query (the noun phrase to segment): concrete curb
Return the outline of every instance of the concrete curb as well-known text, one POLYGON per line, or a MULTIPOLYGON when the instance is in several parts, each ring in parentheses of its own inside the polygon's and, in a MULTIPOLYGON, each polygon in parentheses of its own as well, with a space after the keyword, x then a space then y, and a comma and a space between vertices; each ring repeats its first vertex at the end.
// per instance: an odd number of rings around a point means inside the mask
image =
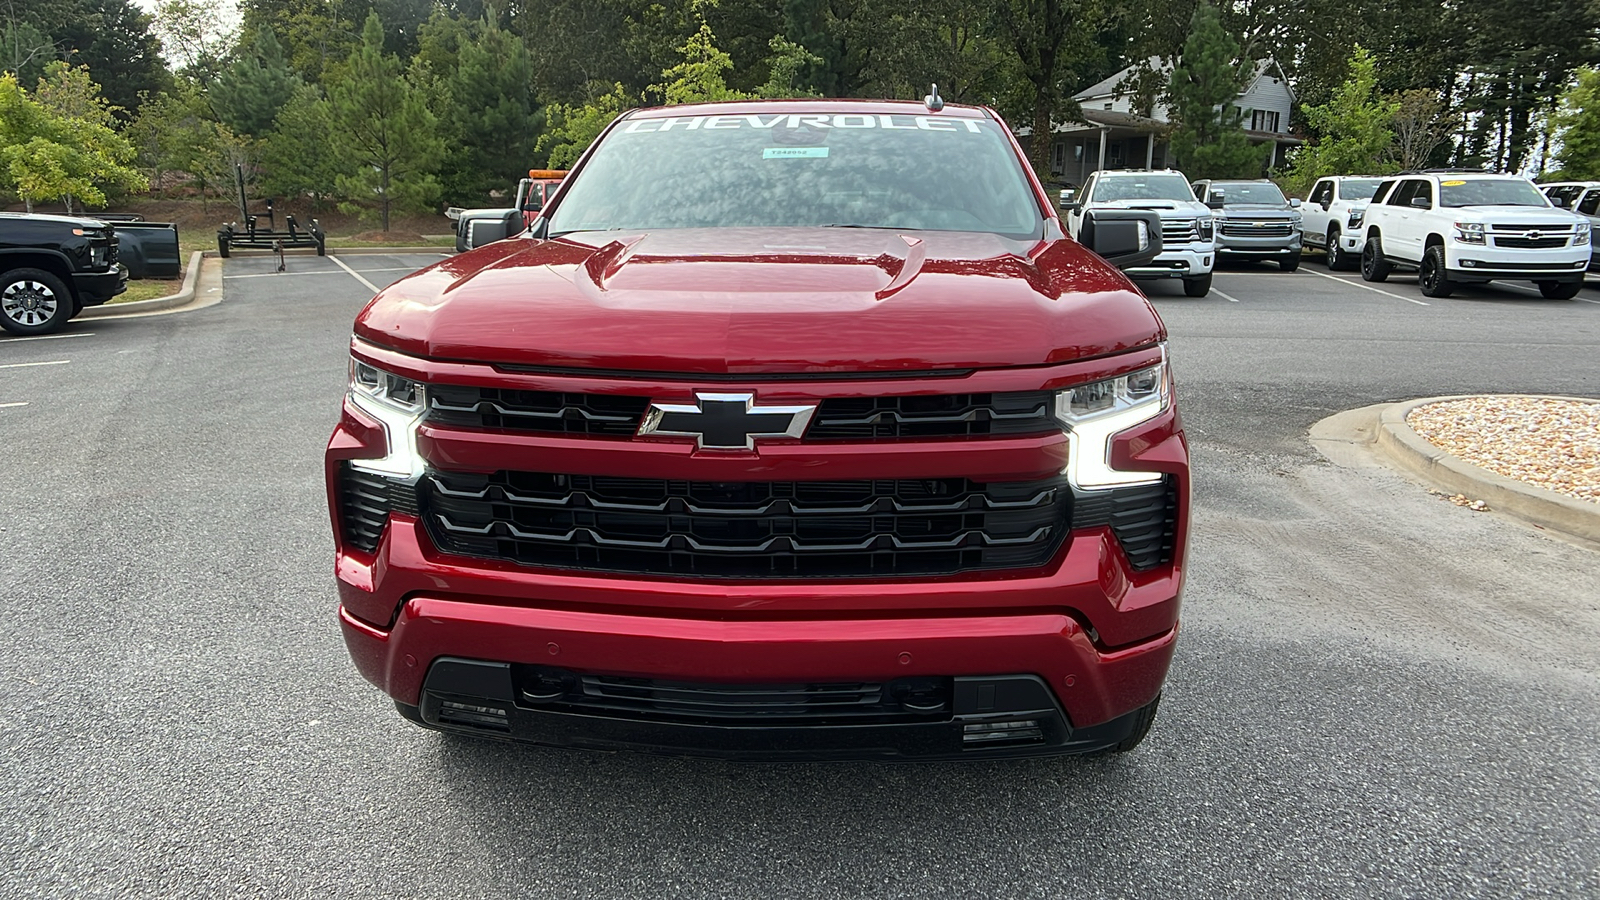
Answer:
POLYGON ((193 300, 197 282, 202 265, 202 253, 196 250, 191 256, 185 276, 178 292, 167 296, 132 302, 104 304, 83 309, 76 318, 81 319, 101 318, 168 309, 185 305, 193 300))
MULTIPOLYGON (((1399 466, 1441 489, 1486 502, 1493 509, 1507 513, 1535 525, 1600 544, 1600 505, 1575 499, 1509 478, 1468 463, 1431 444, 1408 426, 1405 420, 1410 411, 1420 406, 1470 398, 1477 395, 1453 395, 1405 401, 1379 407, 1377 427, 1372 431, 1374 446, 1399 466)), ((1595 398, 1554 396, 1545 398, 1600 404, 1595 398)))

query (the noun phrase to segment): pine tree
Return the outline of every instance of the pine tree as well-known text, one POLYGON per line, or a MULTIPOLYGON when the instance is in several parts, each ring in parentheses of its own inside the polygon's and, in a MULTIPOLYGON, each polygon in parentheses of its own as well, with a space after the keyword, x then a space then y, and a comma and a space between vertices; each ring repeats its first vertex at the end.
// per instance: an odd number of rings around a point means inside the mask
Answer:
POLYGON ((1238 43, 1224 30, 1217 8, 1206 1, 1196 8, 1180 64, 1175 68, 1169 90, 1178 127, 1170 141, 1174 152, 1189 178, 1221 178, 1260 177, 1270 147, 1252 146, 1242 127, 1242 111, 1234 104, 1245 83, 1246 68, 1240 63, 1238 43))
POLYGON ((1562 95, 1561 104, 1554 119, 1561 145, 1555 156, 1561 168, 1562 177, 1571 180, 1600 179, 1600 72, 1593 68, 1580 68, 1577 73, 1576 83, 1562 95))
POLYGON ((531 59, 523 42, 488 19, 478 25, 475 35, 462 39, 456 53, 456 69, 446 77, 449 99, 445 124, 451 140, 442 174, 446 195, 454 201, 481 201, 493 189, 505 189, 534 164, 534 152, 541 118, 534 94, 531 59))
POLYGON ((316 206, 336 195, 340 170, 338 157, 327 140, 334 128, 330 105, 314 87, 302 86, 279 111, 270 133, 263 142, 261 153, 262 175, 261 186, 268 195, 287 197, 309 196, 316 206))
POLYGON ((1376 62, 1370 52, 1357 45, 1349 61, 1349 75, 1326 103, 1304 108, 1306 120, 1312 130, 1320 135, 1316 141, 1297 150, 1291 164, 1292 178, 1301 185, 1308 186, 1316 179, 1326 175, 1358 173, 1381 174, 1393 168, 1384 158, 1394 141, 1394 120, 1400 104, 1379 95, 1376 62))
POLYGON ((337 181, 340 191, 354 199, 376 199, 383 231, 390 230, 392 208, 420 209, 435 201, 440 193, 435 171, 443 154, 443 143, 437 134, 437 120, 411 79, 406 76, 398 58, 384 52, 384 31, 376 12, 369 14, 362 32, 362 42, 330 81, 328 88, 334 129, 329 135, 344 169, 337 181))
POLYGON ((211 101, 219 119, 237 133, 260 137, 265 136, 278 112, 302 84, 288 67, 282 48, 271 29, 263 29, 257 33, 254 45, 249 53, 242 54, 226 69, 221 72, 210 90, 211 101))

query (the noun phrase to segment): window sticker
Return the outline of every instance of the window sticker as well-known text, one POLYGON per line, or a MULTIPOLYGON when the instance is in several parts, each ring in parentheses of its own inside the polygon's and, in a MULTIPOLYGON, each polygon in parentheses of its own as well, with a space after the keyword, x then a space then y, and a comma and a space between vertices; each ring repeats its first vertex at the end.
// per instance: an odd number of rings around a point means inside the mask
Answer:
POLYGON ((1441 182, 1441 186, 1460 186, 1466 184, 1466 181, 1462 180, 1450 180, 1441 182))
POLYGON ((828 158, 830 149, 826 147, 804 147, 802 148, 767 148, 763 150, 763 159, 819 158, 828 158))

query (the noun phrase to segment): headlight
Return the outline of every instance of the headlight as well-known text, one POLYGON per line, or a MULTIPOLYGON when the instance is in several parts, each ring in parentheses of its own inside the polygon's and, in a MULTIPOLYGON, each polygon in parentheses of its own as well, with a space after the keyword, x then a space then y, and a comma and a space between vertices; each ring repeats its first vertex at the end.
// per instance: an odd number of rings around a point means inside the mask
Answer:
POLYGON ((1163 477, 1161 473, 1120 471, 1110 467, 1112 439, 1118 434, 1155 417, 1170 407, 1172 391, 1164 345, 1161 363, 1131 373, 1058 392, 1055 399, 1055 417, 1071 438, 1066 475, 1073 486, 1085 489, 1152 483, 1163 477))
POLYGON ((1347 229, 1358 229, 1364 221, 1364 209, 1352 209, 1349 213, 1347 221, 1347 229))
POLYGON ((1574 236, 1572 242, 1572 246, 1580 246, 1590 243, 1591 237, 1591 227, 1589 223, 1585 222, 1575 226, 1574 236))
POLYGON ((1470 244, 1485 244, 1485 226, 1481 223, 1455 222, 1454 227, 1454 236, 1457 241, 1470 244))
POLYGON ((1198 220, 1198 233, 1200 241, 1209 241, 1213 239, 1214 235, 1215 223, 1214 219, 1209 218, 1202 218, 1198 220))
POLYGON ((426 388, 422 383, 391 373, 353 357, 350 362, 348 397, 354 405, 380 422, 386 431, 386 455, 378 459, 351 460, 351 464, 357 468, 384 475, 408 478, 420 475, 425 467, 416 445, 416 431, 426 410, 426 388))

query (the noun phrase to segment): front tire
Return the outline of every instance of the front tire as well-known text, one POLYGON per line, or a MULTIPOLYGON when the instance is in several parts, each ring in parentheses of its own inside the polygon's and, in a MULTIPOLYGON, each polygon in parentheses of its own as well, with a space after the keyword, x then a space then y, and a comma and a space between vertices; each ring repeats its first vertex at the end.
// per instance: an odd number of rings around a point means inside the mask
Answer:
POLYGON ((1302 259, 1298 251, 1291 256, 1277 260, 1280 269, 1284 272, 1295 272, 1299 267, 1301 260, 1302 259))
POLYGON ((1434 298, 1448 298, 1454 291, 1455 286, 1447 277, 1445 256, 1442 246, 1435 245, 1428 248, 1419 267, 1418 283, 1423 295, 1434 298))
POLYGON ((1374 236, 1367 240, 1361 256, 1361 275, 1363 280, 1369 282, 1381 282, 1385 281, 1393 268, 1382 255, 1381 238, 1374 236))
POLYGON ((1326 239, 1327 266, 1332 271, 1346 271, 1355 267, 1355 261, 1348 252, 1344 251, 1340 245, 1340 230, 1336 227, 1330 227, 1326 239))
POLYGON ((1541 281, 1536 283, 1543 297, 1547 299, 1556 299, 1567 300, 1575 298, 1584 284, 1580 281, 1564 282, 1541 281))
POLYGON ((0 326, 11 333, 24 336, 49 334, 61 330, 75 313, 76 303, 74 296, 57 276, 47 271, 31 268, 17 268, 0 275, 0 326))
POLYGON ((1183 278, 1185 296, 1198 298, 1207 296, 1211 288, 1213 274, 1209 272, 1203 275, 1183 278))

